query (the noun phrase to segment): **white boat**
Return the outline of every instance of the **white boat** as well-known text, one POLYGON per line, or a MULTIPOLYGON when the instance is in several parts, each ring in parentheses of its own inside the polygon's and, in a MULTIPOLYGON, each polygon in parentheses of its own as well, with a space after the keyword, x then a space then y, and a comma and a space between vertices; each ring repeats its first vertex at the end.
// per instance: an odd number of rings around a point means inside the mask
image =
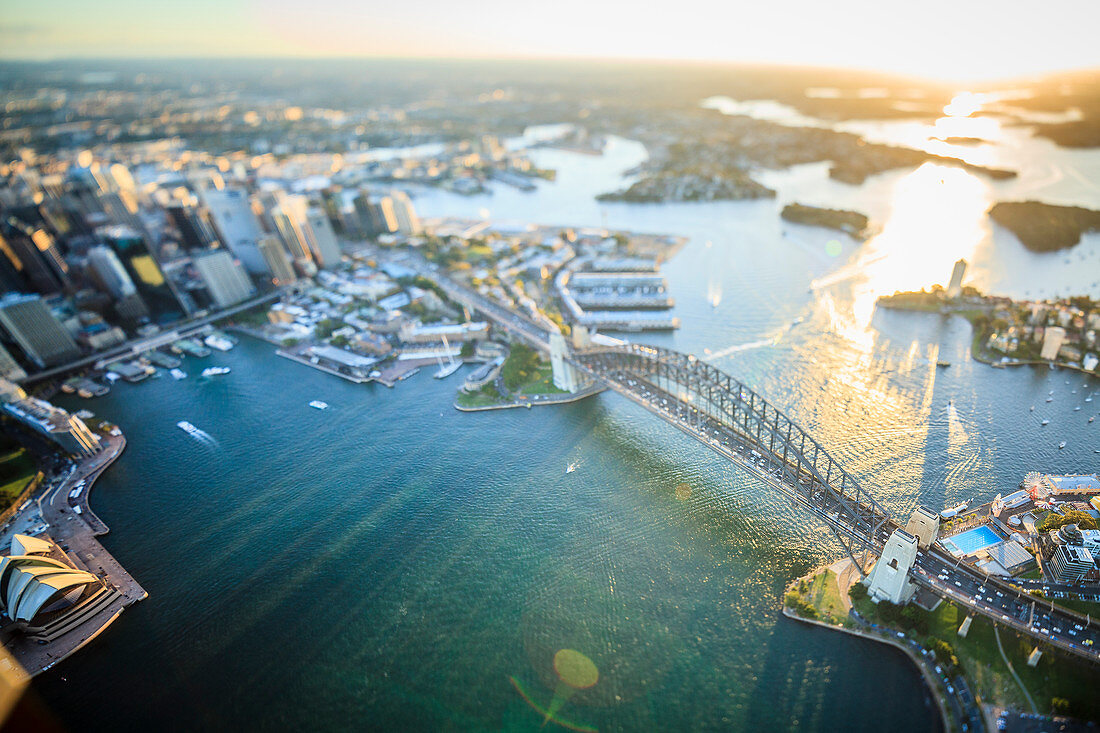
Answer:
POLYGON ((75 413, 76 417, 80 418, 82 420, 86 420, 90 419, 94 417, 94 413, 89 410, 85 409, 81 409, 75 413))
POLYGON ((1049 403, 1053 401, 1053 397, 1048 397, 1045 401, 1049 403))
POLYGON ((1090 416, 1088 422, 1091 423, 1095 420, 1095 416, 1090 416))
POLYGON ((1065 448, 1067 444, 1066 441, 1062 441, 1059 445, 1059 449, 1063 449, 1065 448))
POLYGON ((1034 411, 1035 408, 1033 404, 1030 408, 1030 411, 1034 411))
POLYGON ((204 437, 202 431, 188 421, 181 421, 177 422, 177 427, 178 427, 194 437, 204 437))
POLYGON ((178 368, 172 368, 169 372, 172 377, 177 380, 181 380, 187 378, 187 373, 182 370, 178 368))
POLYGON ((309 406, 319 410, 323 410, 328 409, 329 405, 325 402, 318 400, 314 400, 309 402, 309 406))
POLYGON ((1051 421, 1048 419, 1043 419, 1041 423, 1042 426, 1046 426, 1051 421))
POLYGON ((231 368, 227 367, 207 367, 202 371, 201 376, 206 377, 231 373, 231 368))
POLYGON ((231 341, 223 336, 215 334, 211 334, 203 340, 206 345, 223 352, 227 352, 233 348, 235 344, 231 341))
POLYGON ((570 473, 574 472, 576 469, 577 465, 575 462, 568 465, 566 472, 567 474, 570 473))
POLYGON ((1074 409, 1074 411, 1080 411, 1081 409, 1081 407, 1080 406, 1076 406, 1074 409))
POLYGON ((449 362, 444 363, 441 357, 436 356, 439 364, 439 368, 433 376, 436 379, 443 379, 455 373, 462 365, 462 361, 456 361, 450 351, 449 344, 445 335, 443 337, 444 348, 448 353, 449 362))

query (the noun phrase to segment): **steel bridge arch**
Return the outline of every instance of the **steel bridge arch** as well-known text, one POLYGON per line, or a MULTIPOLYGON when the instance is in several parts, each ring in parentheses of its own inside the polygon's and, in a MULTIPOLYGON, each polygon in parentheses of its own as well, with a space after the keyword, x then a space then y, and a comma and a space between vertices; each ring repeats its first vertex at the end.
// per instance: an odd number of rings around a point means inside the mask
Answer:
MULTIPOLYGON (((881 548, 888 533, 898 526, 887 510, 872 496, 800 426, 746 385, 693 355, 642 344, 627 344, 620 346, 601 346, 574 352, 569 360, 584 372, 637 399, 641 392, 639 382, 667 394, 687 410, 693 434, 705 443, 710 441, 705 429, 717 423, 760 454, 771 472, 777 472, 790 495, 825 520, 852 558, 863 569, 866 550, 881 548)), ((649 404, 650 409, 660 412, 659 405, 649 404)))

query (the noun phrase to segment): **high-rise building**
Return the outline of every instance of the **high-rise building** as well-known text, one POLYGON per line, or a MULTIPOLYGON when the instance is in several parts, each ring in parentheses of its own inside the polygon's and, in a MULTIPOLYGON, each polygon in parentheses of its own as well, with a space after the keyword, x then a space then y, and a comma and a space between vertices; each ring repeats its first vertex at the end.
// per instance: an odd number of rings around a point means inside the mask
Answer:
POLYGON ((263 236, 263 231, 253 210, 247 193, 241 189, 203 190, 201 197, 209 213, 222 245, 230 250, 250 273, 267 275, 266 264, 257 247, 258 242, 263 236))
POLYGON ((1061 583, 1075 583, 1083 579, 1088 572, 1095 568, 1095 563, 1092 553, 1083 546, 1065 544, 1058 546, 1051 560, 1054 578, 1061 583))
POLYGON ((15 360, 7 349, 0 345, 0 378, 11 380, 20 380, 27 376, 26 372, 15 360))
POLYGON ((242 266, 226 250, 214 250, 193 257, 193 263, 215 306, 222 308, 239 303, 255 293, 255 288, 242 266))
POLYGON ((168 205, 165 209, 170 222, 180 234, 181 242, 185 250, 190 251, 209 249, 218 241, 213 229, 197 210, 179 203, 168 205))
POLYGON ((1054 361, 1065 339, 1066 333, 1064 328, 1057 326, 1047 326, 1044 331, 1044 338, 1041 350, 1041 359, 1054 361))
POLYGON ((102 241, 114 252, 126 271, 154 321, 161 323, 180 318, 187 313, 173 285, 167 278, 143 237, 136 231, 124 226, 110 226, 99 229, 98 233, 102 241))
POLYGON ((306 213, 310 245, 314 259, 321 268, 330 269, 340 264, 342 253, 330 221, 324 210, 320 208, 314 207, 308 209, 306 213))
POLYGON ((79 357, 80 352, 74 340, 38 295, 10 293, 0 299, 0 325, 6 334, 22 351, 26 358, 41 368, 58 365, 79 357))
POLYGON ((258 247, 273 277, 275 285, 283 285, 291 283, 297 280, 293 265, 282 244, 276 236, 266 236, 258 242, 258 247))
POLYGON ((962 283, 968 264, 965 259, 959 259, 954 265, 951 277, 947 291, 947 296, 952 299, 957 298, 961 295, 962 289, 962 283))
POLYGON ((396 218, 398 232, 409 235, 419 234, 421 230, 420 222, 412 203, 407 194, 402 191, 393 191, 390 195, 393 211, 396 218))
POLYGON ((137 291, 132 279, 113 250, 107 246, 99 245, 90 249, 87 254, 88 267, 96 281, 102 286, 104 290, 116 299, 122 299, 135 295, 137 291))
POLYGON ((35 290, 45 296, 71 289, 68 265, 62 256, 52 237, 44 227, 29 223, 19 218, 9 215, 1 228, 9 250, 17 257, 23 274, 35 290))

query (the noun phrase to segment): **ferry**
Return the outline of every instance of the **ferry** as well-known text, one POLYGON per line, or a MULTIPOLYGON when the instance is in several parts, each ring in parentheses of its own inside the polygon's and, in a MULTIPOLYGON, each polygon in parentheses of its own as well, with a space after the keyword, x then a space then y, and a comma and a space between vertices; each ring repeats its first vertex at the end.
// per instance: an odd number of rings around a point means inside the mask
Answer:
POLYGON ((177 380, 181 380, 186 378, 188 376, 186 372, 178 368, 172 368, 169 372, 172 377, 177 380))
POLYGON ((227 367, 208 367, 202 371, 201 376, 208 377, 227 374, 231 372, 231 368, 227 367))
POLYGON ((318 400, 314 400, 309 402, 309 406, 319 410, 323 410, 328 409, 329 405, 325 402, 318 400))
POLYGON ((177 422, 177 427, 178 427, 186 432, 190 435, 197 438, 206 438, 205 434, 199 429, 191 423, 187 421, 181 421, 177 422))

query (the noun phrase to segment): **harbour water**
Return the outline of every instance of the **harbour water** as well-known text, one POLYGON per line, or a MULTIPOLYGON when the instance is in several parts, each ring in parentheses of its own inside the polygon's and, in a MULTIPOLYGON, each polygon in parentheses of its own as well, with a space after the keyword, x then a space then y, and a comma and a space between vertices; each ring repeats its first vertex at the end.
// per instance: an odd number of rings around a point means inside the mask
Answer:
MULTIPOLYGON (((150 592, 100 639, 33 686, 49 707, 73 728, 539 729, 555 695, 565 698, 555 717, 578 729, 935 730, 938 717, 917 672, 896 650, 798 624, 777 611, 785 583, 840 552, 828 535, 761 485, 612 393, 563 407, 471 414, 451 409, 456 382, 421 374, 393 388, 353 385, 274 356, 267 344, 247 340, 216 359, 233 373, 210 381, 158 379, 116 388, 91 404, 98 415, 121 424, 130 442, 125 455, 95 487, 91 503, 112 530, 103 543, 150 592), (596 662, 599 682, 569 697, 558 688, 552 662, 560 649, 576 649, 596 662), (197 441, 174 426, 187 419, 212 437, 197 441), (331 405, 325 412, 307 406, 317 398, 331 405)), ((557 179, 528 194, 497 184, 491 197, 423 191, 416 202, 423 216, 460 215, 683 234, 691 241, 664 269, 684 328, 673 334, 637 337, 699 354, 748 383, 806 427, 891 508, 906 514, 918 501, 937 507, 1012 490, 1027 471, 1094 472, 1100 431, 1077 406, 1100 384, 1082 375, 1042 369, 993 369, 969 360, 970 328, 963 320, 932 315, 875 312, 867 298, 914 277, 916 287, 944 281, 955 258, 976 253, 982 289, 1020 295, 1054 281, 1031 281, 1037 268, 1089 293, 1073 257, 1097 258, 1095 236, 1068 255, 1034 255, 983 228, 969 245, 934 243, 917 273, 885 264, 913 257, 902 238, 860 245, 825 231, 783 224, 776 201, 659 205, 599 205, 592 196, 622 185, 620 173, 642 159, 640 145, 614 138, 603 157, 540 150, 538 165, 558 169, 557 179)), ((877 186, 893 186, 919 171, 880 177, 853 189, 874 200, 877 186)), ((794 187, 813 170, 771 174, 794 187)), ((187 358, 183 368, 196 374, 205 361, 187 358)))

